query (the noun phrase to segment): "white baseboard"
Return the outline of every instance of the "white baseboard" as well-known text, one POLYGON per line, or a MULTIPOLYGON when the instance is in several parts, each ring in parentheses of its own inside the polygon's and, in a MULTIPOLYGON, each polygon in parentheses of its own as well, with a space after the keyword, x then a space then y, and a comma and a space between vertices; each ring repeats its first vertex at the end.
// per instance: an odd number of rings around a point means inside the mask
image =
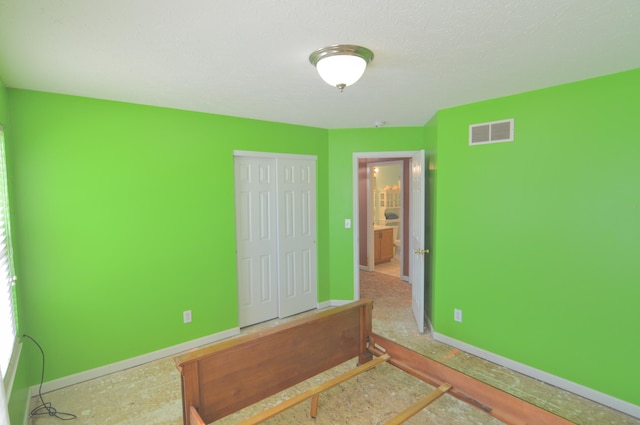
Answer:
POLYGON ((10 399, 14 381, 15 376, 22 348, 22 342, 17 338, 16 338, 12 352, 12 354, 7 370, 6 375, 3 376, 4 393, 7 401, 10 399))
POLYGON ((438 333, 434 332, 432 337, 436 340, 512 370, 555 386, 614 409, 634 417, 640 418, 640 406, 633 404, 587 387, 557 376, 482 349, 438 333))
MULTIPOLYGON (((231 329, 173 346, 132 358, 79 373, 43 383, 41 392, 45 393, 93 379, 144 364, 157 360, 182 353, 191 349, 216 342, 239 334, 240 330, 236 327, 231 329)), ((39 384, 30 388, 30 396, 32 397, 38 394, 39 384)))
POLYGON ((30 415, 31 411, 30 406, 31 394, 28 395, 30 395, 28 399, 25 404, 25 410, 24 414, 23 425, 29 425, 30 419, 30 415))
MULTIPOLYGON (((144 364, 167 357, 179 354, 188 350, 219 341, 239 334, 240 330, 236 327, 225 331, 163 349, 150 353, 93 369, 43 383, 42 388, 43 393, 52 391, 109 374, 144 364)), ((324 308, 341 306, 351 302, 354 300, 330 300, 318 304, 318 308, 324 308)), ((30 396, 32 397, 38 394, 39 384, 30 388, 30 396)))
POLYGON ((332 307, 337 307, 345 305, 354 301, 355 300, 328 300, 330 301, 326 301, 319 303, 318 304, 318 309, 320 309, 332 307))

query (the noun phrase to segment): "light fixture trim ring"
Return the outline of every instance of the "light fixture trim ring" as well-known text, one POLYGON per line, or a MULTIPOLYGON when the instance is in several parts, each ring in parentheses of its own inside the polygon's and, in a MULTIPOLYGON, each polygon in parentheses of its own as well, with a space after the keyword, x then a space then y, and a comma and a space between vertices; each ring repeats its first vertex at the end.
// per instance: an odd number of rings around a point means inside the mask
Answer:
POLYGON ((320 60, 328 57, 340 55, 347 55, 360 57, 368 64, 373 60, 374 56, 372 51, 362 46, 342 44, 337 44, 318 49, 311 53, 309 60, 315 67, 320 60))

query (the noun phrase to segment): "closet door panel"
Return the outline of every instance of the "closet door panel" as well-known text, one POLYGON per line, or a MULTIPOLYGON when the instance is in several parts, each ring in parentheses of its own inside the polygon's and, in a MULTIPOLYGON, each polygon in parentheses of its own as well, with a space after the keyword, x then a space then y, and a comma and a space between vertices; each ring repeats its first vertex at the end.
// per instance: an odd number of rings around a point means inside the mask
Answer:
POLYGON ((312 309, 317 308, 317 278, 316 263, 317 259, 316 242, 316 200, 315 160, 283 158, 278 160, 278 194, 279 226, 280 232, 278 252, 281 258, 287 258, 287 261, 281 262, 281 283, 279 317, 285 317, 312 309))
POLYGON ((274 159, 235 157, 234 161, 235 179, 235 206, 236 228, 237 266, 239 311, 239 326, 242 327, 278 317, 278 295, 277 222, 275 213, 276 203, 276 172, 274 159))

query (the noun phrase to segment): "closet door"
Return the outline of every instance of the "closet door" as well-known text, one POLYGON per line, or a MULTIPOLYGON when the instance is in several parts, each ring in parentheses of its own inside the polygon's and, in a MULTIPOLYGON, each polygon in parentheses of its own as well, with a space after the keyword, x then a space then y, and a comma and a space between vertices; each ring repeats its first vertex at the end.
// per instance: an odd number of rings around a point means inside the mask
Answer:
POLYGON ((239 310, 239 326, 243 327, 278 317, 278 272, 276 202, 276 160, 272 158, 261 158, 242 156, 236 156, 234 160, 237 267, 239 310))
POLYGON ((316 231, 316 180, 315 159, 306 159, 278 158, 278 231, 280 283, 279 288, 279 317, 285 317, 312 309, 317 308, 316 231))

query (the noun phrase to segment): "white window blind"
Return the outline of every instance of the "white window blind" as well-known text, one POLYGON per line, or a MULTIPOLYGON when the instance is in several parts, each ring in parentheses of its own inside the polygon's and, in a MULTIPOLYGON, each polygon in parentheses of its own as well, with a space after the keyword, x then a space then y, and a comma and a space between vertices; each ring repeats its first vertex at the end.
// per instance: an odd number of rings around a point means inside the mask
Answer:
POLYGON ((0 127, 0 368, 2 376, 6 376, 7 371, 14 346, 16 335, 16 327, 14 303, 14 293, 13 288, 15 280, 13 268, 12 253, 10 235, 9 212, 7 186, 6 162, 4 144, 4 133, 2 127, 0 127))

